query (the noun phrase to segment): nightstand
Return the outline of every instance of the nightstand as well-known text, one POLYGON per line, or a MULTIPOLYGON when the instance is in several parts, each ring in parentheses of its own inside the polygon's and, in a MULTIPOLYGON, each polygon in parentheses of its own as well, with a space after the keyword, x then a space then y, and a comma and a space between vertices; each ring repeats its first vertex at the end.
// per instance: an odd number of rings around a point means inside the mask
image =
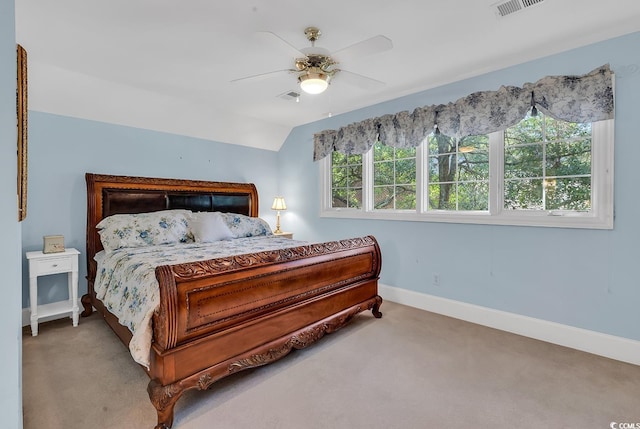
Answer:
POLYGON ((78 305, 78 256, 80 252, 73 248, 68 248, 64 252, 54 253, 44 253, 40 251, 25 252, 29 263, 30 294, 31 328, 33 337, 38 335, 38 320, 43 318, 67 313, 71 313, 74 327, 78 325, 79 308, 78 305), (50 275, 60 273, 68 273, 69 300, 42 305, 37 304, 38 291, 37 278, 40 276, 50 275))
POLYGON ((274 236, 279 237, 293 239, 293 233, 291 232, 281 232, 279 233, 274 233, 274 236))

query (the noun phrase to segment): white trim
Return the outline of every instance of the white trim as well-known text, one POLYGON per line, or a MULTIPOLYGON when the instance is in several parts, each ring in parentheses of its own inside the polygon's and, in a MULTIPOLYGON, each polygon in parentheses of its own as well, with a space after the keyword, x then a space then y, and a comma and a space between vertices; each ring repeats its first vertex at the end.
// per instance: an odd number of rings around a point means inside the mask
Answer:
MULTIPOLYGON (((555 344, 579 350, 636 365, 640 365, 640 341, 625 338, 574 327, 521 315, 475 305, 417 292, 380 284, 379 293, 386 300, 482 325, 555 344)), ((381 310, 384 314, 384 303, 381 310)))

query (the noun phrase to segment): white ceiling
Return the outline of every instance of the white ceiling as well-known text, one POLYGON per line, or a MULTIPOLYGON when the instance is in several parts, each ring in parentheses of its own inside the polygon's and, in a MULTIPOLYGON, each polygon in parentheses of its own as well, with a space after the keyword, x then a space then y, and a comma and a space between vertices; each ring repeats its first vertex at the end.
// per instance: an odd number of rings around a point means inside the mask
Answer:
POLYGON ((143 128, 277 151, 293 127, 437 86, 606 39, 640 30, 640 0, 549 0, 499 19, 494 12, 494 0, 327 0, 313 3, 297 0, 16 0, 16 39, 28 52, 29 82, 29 110, 33 110, 143 128), (286 45, 258 35, 260 31, 271 31, 300 49, 310 46, 302 31, 309 26, 318 26, 323 33, 316 45, 334 52, 380 33, 394 41, 390 51, 343 61, 338 67, 385 82, 383 87, 368 91, 349 84, 337 74, 326 92, 315 96, 303 94, 298 103, 278 97, 285 92, 297 91, 296 76, 285 73, 260 80, 229 83, 232 79, 293 67, 293 57, 286 45))

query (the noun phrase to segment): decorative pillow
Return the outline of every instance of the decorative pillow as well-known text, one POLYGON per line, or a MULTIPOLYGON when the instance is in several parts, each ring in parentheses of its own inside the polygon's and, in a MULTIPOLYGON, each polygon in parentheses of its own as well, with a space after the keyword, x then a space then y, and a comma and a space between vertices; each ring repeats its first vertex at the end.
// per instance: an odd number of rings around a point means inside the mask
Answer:
POLYGON ((194 237, 194 241, 204 243, 213 242, 227 239, 234 238, 233 234, 230 230, 220 212, 199 212, 192 214, 189 220, 189 227, 194 237))
POLYGON ((127 214, 119 214, 110 216, 99 222, 97 226, 104 250, 108 252, 121 248, 136 247, 173 243, 188 242, 192 241, 188 227, 188 219, 191 212, 187 210, 167 210, 149 213, 127 214))
POLYGON ((262 219, 257 217, 251 217, 243 215, 230 213, 220 213, 224 219, 231 232, 236 238, 269 235, 273 235, 270 227, 268 223, 262 219))

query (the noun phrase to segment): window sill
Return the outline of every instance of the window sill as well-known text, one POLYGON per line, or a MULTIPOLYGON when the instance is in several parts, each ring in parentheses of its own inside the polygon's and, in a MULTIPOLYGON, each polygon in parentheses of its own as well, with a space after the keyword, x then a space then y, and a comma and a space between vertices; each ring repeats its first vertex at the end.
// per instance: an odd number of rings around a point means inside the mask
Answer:
POLYGON ((446 213, 433 212, 427 213, 418 213, 407 211, 365 211, 353 209, 322 210, 319 217, 328 218, 337 218, 348 219, 405 221, 449 223, 495 225, 544 227, 598 229, 613 230, 613 215, 594 216, 593 214, 571 213, 562 214, 557 212, 528 214, 520 213, 505 213, 501 215, 493 215, 484 212, 446 213))

